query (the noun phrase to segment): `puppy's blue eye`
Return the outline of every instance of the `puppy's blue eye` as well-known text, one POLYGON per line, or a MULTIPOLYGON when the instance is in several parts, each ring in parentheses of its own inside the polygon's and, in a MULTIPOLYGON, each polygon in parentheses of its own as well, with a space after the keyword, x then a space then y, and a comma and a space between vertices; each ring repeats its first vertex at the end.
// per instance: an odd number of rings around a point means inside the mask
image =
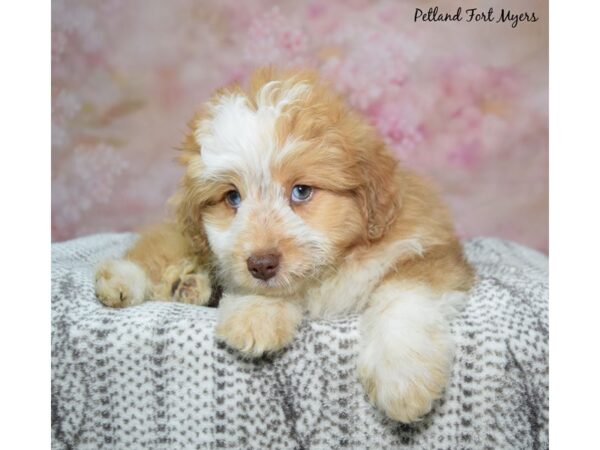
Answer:
POLYGON ((309 200, 312 196, 313 192, 313 188, 309 186, 305 185, 295 185, 292 190, 291 197, 292 201, 297 202, 305 202, 309 200))
POLYGON ((225 198, 228 205, 233 208, 237 208, 240 206, 241 202, 241 197, 240 193, 236 190, 232 190, 227 192, 225 198))

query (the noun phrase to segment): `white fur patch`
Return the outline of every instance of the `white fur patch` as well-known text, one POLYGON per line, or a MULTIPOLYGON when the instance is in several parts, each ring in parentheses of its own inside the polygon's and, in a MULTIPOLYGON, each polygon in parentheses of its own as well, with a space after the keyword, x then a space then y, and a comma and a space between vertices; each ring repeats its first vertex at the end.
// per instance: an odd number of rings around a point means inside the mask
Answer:
POLYGON ((358 366, 359 376, 369 391, 370 398, 391 417, 406 422, 415 420, 431 409, 432 401, 439 397, 446 383, 454 352, 454 345, 449 329, 443 297, 422 285, 406 285, 400 282, 388 282, 376 290, 371 298, 369 306, 361 318, 361 346, 359 351, 358 366))
MULTIPOLYGON (((409 359, 424 356, 433 351, 432 340, 428 335, 427 330, 440 333, 448 331, 446 312, 441 295, 435 293, 427 287, 418 285, 405 285, 399 282, 388 282, 376 290, 371 297, 369 304, 361 319, 361 331, 365 342, 367 355, 362 355, 370 359, 368 352, 380 353, 385 352, 391 352, 413 354, 409 359)), ((415 371, 414 367, 406 366, 406 358, 387 359, 386 364, 396 366, 395 369, 410 372, 415 371)))
POLYGON ((278 117, 283 113, 284 109, 290 106, 309 91, 308 85, 299 83, 283 91, 281 81, 271 81, 261 88, 256 97, 257 107, 255 111, 243 95, 237 94, 222 97, 217 103, 212 105, 212 119, 200 120, 195 136, 201 148, 201 158, 205 166, 205 177, 217 176, 220 172, 233 170, 266 186, 270 183, 269 165, 275 153, 288 150, 293 146, 286 142, 279 150, 275 141, 275 124, 278 117))

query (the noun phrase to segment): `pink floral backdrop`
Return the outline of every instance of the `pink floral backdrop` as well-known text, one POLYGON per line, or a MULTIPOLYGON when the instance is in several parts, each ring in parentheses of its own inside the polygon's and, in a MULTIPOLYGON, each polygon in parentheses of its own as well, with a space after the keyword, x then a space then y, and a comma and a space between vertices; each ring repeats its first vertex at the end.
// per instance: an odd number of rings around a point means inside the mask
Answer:
MULTIPOLYGON (((377 127, 401 160, 434 179, 451 205, 461 236, 500 236, 548 251, 548 21, 547 2, 531 0, 490 2, 498 12, 502 7, 535 13, 541 20, 512 27, 509 23, 413 23, 415 6, 426 9, 423 2, 390 0, 271 1, 265 0, 103 0, 52 0, 52 236, 55 241, 97 232, 129 230, 158 219, 166 213, 165 201, 175 188, 180 171, 173 160, 189 118, 215 88, 234 81, 245 81, 254 67, 267 64, 312 66, 320 71, 377 127)), ((481 7, 480 1, 437 1, 440 10, 455 12, 457 7, 481 7)))

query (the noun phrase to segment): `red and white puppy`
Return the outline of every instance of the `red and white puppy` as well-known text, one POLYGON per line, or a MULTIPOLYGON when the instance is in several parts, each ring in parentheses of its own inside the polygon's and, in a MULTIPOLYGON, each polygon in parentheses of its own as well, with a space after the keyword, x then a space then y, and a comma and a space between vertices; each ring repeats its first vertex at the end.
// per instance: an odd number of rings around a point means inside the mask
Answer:
POLYGON ((136 305, 147 299, 170 299, 197 304, 207 304, 211 296, 211 279, 223 287, 216 333, 226 344, 254 357, 289 345, 303 316, 326 318, 361 312, 361 339, 357 373, 371 400, 391 418, 410 423, 427 413, 446 385, 453 356, 453 346, 447 320, 461 304, 473 282, 473 271, 465 260, 446 208, 426 181, 400 166, 375 130, 311 72, 263 70, 256 72, 247 91, 237 87, 218 90, 192 122, 179 158, 185 169, 180 188, 173 199, 177 218, 147 231, 123 259, 103 262, 96 275, 96 293, 105 305, 117 307, 136 305))

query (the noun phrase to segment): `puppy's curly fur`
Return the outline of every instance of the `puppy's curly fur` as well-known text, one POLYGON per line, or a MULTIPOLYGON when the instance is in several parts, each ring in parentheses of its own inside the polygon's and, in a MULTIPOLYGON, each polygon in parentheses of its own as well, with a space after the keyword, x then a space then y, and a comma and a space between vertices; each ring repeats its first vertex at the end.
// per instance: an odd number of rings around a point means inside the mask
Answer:
POLYGON ((464 257, 445 206, 427 181, 400 166, 375 130, 311 72, 264 69, 255 73, 247 90, 237 86, 219 90, 192 121, 178 160, 186 168, 179 189, 172 200, 176 219, 147 230, 123 259, 104 262, 97 271, 96 292, 102 302, 113 307, 132 306, 148 299, 171 299, 205 306, 209 301, 214 280, 223 287, 216 332, 220 340, 248 355, 256 356, 283 348, 291 342, 303 315, 320 318, 361 312, 361 339, 357 373, 370 399, 391 418, 410 423, 427 413, 446 385, 454 352, 447 319, 461 306, 473 281, 473 272, 464 257))

